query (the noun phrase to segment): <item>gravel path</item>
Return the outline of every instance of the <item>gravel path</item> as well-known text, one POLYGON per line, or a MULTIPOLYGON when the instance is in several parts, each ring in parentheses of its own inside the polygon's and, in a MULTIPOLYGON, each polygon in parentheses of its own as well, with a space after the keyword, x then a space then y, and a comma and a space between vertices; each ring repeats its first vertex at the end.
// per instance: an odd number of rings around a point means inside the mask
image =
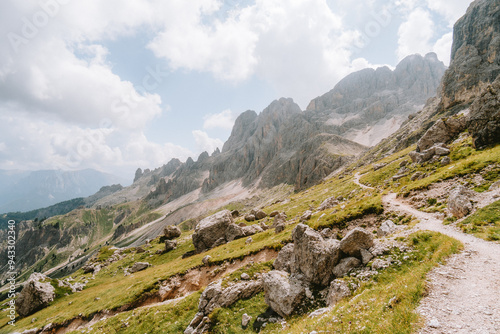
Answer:
POLYGON ((426 326, 418 333, 461 333, 465 334, 478 333, 485 334, 500 333, 500 244, 491 243, 463 233, 453 226, 446 226, 432 214, 419 211, 397 198, 395 193, 383 197, 384 206, 390 210, 408 213, 421 220, 416 228, 420 230, 430 230, 442 233, 461 241, 465 246, 464 251, 451 257, 446 264, 436 268, 428 274, 428 280, 429 294, 422 301, 417 311, 426 318, 426 326))

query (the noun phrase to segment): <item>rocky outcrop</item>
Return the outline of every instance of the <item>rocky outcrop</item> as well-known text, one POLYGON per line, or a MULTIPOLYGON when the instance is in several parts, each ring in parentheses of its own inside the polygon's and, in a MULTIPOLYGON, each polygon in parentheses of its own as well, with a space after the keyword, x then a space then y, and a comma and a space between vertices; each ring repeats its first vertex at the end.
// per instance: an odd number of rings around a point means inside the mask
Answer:
POLYGON ((431 148, 435 145, 439 143, 447 144, 454 140, 460 133, 467 129, 468 124, 468 120, 467 116, 463 115, 447 118, 443 118, 437 121, 422 137, 417 144, 417 152, 423 153, 427 150, 431 148))
POLYGON ((343 136, 349 139, 368 146, 373 146, 381 140, 397 130, 410 114, 417 112, 426 101, 435 94, 445 70, 444 64, 438 60, 436 54, 430 53, 424 57, 417 55, 410 56, 402 60, 393 71, 386 67, 375 69, 367 69, 351 74, 339 82, 333 90, 311 101, 307 109, 317 119, 328 126, 328 132, 343 136))
POLYGON ((500 0, 476 0, 469 7, 465 15, 457 21, 454 27, 453 42, 450 65, 443 78, 442 89, 442 102, 445 109, 454 105, 471 103, 480 93, 487 84, 493 82, 500 73, 500 26, 500 0))
POLYGON ((291 272, 291 266, 294 261, 294 245, 295 244, 291 243, 283 247, 278 254, 277 258, 276 259, 273 264, 273 266, 276 270, 281 271, 291 272))
POLYGON ((291 276, 286 272, 274 270, 263 275, 263 283, 265 294, 265 301, 273 310, 281 316, 284 317, 291 315, 302 302, 306 296, 306 287, 303 281, 295 276, 291 276))
POLYGON ((222 282, 219 280, 208 285, 200 297, 198 307, 198 312, 184 332, 186 334, 203 334, 207 323, 206 318, 215 308, 228 307, 232 305, 240 299, 247 299, 252 297, 263 290, 263 282, 260 280, 248 281, 232 284, 225 288, 222 287, 222 282))
POLYGON ((500 143, 500 75, 492 84, 486 87, 478 98, 477 98, 472 105, 469 120, 469 130, 473 137, 474 147, 479 148, 500 143))
POLYGON ((361 228, 355 228, 348 233, 340 242, 339 249, 345 254, 349 256, 360 258, 362 249, 369 250, 374 244, 373 235, 361 228))
POLYGON ((470 197, 470 193, 468 189, 460 185, 451 191, 448 200, 448 209, 452 215, 458 218, 462 218, 470 213, 472 209, 472 205, 470 197))
POLYGON ((301 274, 306 281, 315 284, 327 286, 334 277, 332 270, 340 260, 340 251, 339 242, 331 239, 325 240, 318 232, 303 224, 298 224, 294 230, 292 236, 294 242, 293 257, 294 260, 291 265, 291 270, 292 274, 301 274))
POLYGON ((339 203, 335 197, 331 197, 326 199, 325 199, 318 208, 317 211, 323 211, 331 208, 339 204, 339 203))
POLYGON ((20 316, 24 317, 48 306, 55 298, 55 288, 52 286, 48 277, 40 273, 33 273, 25 284, 16 301, 16 310, 20 316))

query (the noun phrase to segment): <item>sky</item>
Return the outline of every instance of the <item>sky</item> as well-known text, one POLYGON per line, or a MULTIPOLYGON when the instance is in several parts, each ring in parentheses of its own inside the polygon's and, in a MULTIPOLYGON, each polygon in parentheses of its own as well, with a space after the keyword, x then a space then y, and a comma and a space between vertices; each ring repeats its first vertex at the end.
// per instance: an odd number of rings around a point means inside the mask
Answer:
POLYGON ((291 96, 304 110, 312 99, 329 91, 347 74, 367 67, 394 66, 408 54, 435 52, 445 64, 449 64, 453 24, 466 10, 471 0, 242 0, 22 0, 5 0, 0 3, 0 169, 32 170, 51 169, 73 170, 92 168, 131 179, 136 168, 158 168, 173 158, 185 160, 189 157, 196 159, 204 151, 211 153, 227 139, 237 116, 250 108, 259 113, 275 99, 291 96))

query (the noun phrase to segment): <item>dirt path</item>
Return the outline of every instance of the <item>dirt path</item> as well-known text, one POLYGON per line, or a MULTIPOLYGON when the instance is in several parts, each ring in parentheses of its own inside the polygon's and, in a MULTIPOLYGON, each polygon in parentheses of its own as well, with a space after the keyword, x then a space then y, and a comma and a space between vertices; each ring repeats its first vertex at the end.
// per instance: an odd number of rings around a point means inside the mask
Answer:
POLYGON ((390 194, 383 197, 384 206, 390 210, 408 213, 419 219, 420 223, 415 227, 420 230, 430 230, 442 233, 461 241, 465 247, 464 251, 451 257, 446 264, 434 269, 428 276, 429 295, 423 299, 417 311, 426 318, 426 326, 418 333, 461 333, 465 334, 478 333, 485 334, 500 333, 500 245, 482 240, 471 235, 465 234, 454 227, 445 225, 432 214, 419 211, 397 198, 395 194, 390 194))
POLYGON ((359 172, 355 174, 353 181, 354 183, 364 189, 374 190, 375 188, 369 186, 363 185, 365 184, 360 183, 360 179, 364 174, 362 175, 361 176, 359 172))

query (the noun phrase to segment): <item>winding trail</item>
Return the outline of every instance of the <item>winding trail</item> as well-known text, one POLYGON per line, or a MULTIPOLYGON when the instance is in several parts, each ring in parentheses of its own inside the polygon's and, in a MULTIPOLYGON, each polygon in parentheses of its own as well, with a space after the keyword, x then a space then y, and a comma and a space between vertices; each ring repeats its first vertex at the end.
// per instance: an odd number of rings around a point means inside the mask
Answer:
POLYGON ((358 173, 355 174, 353 181, 354 183, 364 189, 372 190, 376 189, 373 187, 367 186, 363 184, 360 182, 360 178, 365 174, 360 175, 359 171, 358 173))
POLYGON ((383 197, 383 205, 389 210, 410 214, 419 219, 420 223, 415 228, 419 230, 429 230, 439 232, 461 241, 464 245, 464 251, 449 258, 446 264, 438 267, 431 271, 427 276, 429 293, 422 301, 417 311, 426 318, 426 325, 419 333, 423 334, 432 333, 458 333, 469 334, 473 333, 490 334, 500 333, 500 244, 485 241, 464 233, 452 226, 446 226, 432 214, 419 211, 397 198, 396 194, 392 193, 383 197))

